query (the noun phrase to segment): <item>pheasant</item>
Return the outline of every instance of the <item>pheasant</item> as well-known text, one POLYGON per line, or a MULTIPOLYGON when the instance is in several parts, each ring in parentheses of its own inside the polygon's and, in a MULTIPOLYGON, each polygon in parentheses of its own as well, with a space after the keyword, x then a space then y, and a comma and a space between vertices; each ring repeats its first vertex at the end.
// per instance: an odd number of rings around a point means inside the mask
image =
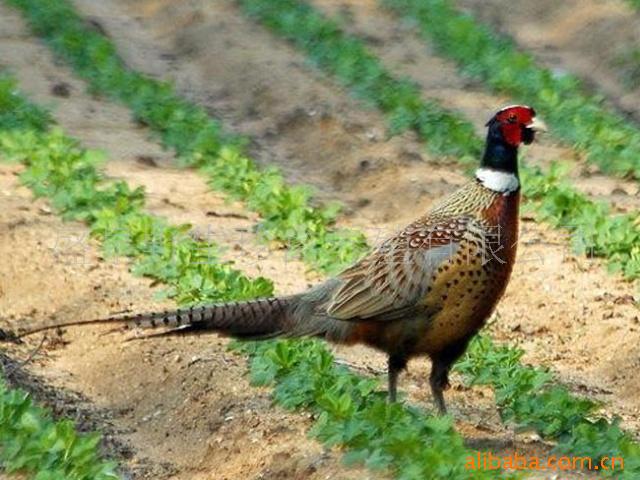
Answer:
POLYGON ((22 336, 53 328, 100 323, 120 323, 128 326, 169 328, 167 334, 200 331, 212 331, 244 338, 320 336, 330 341, 345 344, 363 343, 388 354, 388 395, 390 401, 396 401, 398 376, 413 356, 426 355, 432 360, 429 381, 436 407, 442 415, 446 413, 443 391, 449 387, 448 374, 452 365, 464 352, 470 340, 484 324, 505 291, 516 256, 520 191, 517 154, 519 145, 533 142, 536 132, 546 130, 531 107, 516 105, 502 108, 489 120, 485 153, 473 179, 438 204, 430 211, 384 242, 362 259, 338 275, 304 292, 295 295, 197 307, 88 321, 74 321, 40 327, 24 332, 22 336))

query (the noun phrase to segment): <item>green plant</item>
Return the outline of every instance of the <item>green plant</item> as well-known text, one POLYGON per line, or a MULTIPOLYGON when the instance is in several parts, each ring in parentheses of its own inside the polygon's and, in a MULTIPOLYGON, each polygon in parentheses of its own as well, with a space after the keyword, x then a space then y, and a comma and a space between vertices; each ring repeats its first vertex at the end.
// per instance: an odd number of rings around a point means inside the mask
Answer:
POLYGON ((15 83, 11 77, 5 74, 0 74, 0 130, 7 130, 17 128, 30 128, 38 130, 44 129, 52 119, 48 113, 26 101, 22 96, 18 94, 15 88, 15 83))
POLYGON ((8 473, 28 471, 38 474, 33 477, 39 480, 112 480, 120 478, 115 472, 113 463, 100 460, 98 445, 101 437, 97 434, 81 435, 76 432, 74 424, 69 420, 54 421, 48 411, 34 405, 29 394, 19 389, 8 389, 4 381, 0 378, 0 457, 2 461, 2 469, 8 473))
MULTIPOLYGON (((418 112, 433 111, 432 106, 421 99, 419 90, 406 80, 397 79, 382 66, 381 62, 366 49, 361 41, 342 32, 335 22, 327 18, 302 0, 239 0, 249 14, 305 51, 319 67, 338 78, 362 97, 376 105, 384 112, 390 113, 390 130, 397 130, 398 118, 411 119, 401 128, 412 128, 425 134, 421 137, 429 143, 435 138, 445 138, 459 145, 461 155, 476 155, 474 148, 481 144, 480 139, 466 127, 458 128, 464 122, 452 114, 424 116, 418 112), (427 129, 432 128, 431 122, 439 125, 438 135, 427 134, 427 129)), ((634 220, 634 215, 613 215, 610 208, 603 203, 596 203, 572 187, 566 179, 566 169, 555 166, 548 172, 522 166, 523 185, 525 198, 531 201, 528 206, 531 211, 535 210, 540 218, 559 228, 567 228, 571 231, 573 244, 577 253, 608 258, 610 269, 633 279, 640 277, 640 224, 634 220)), ((447 151, 436 149, 440 154, 447 151)))

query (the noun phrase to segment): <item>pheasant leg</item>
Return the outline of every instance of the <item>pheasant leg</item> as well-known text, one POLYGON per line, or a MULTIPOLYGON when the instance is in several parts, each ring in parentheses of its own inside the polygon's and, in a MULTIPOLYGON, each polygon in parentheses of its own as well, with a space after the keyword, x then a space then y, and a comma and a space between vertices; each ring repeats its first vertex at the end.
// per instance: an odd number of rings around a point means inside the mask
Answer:
POLYGON ((407 360, 405 357, 400 356, 390 355, 388 361, 388 398, 390 403, 395 403, 397 399, 397 382, 400 372, 406 368, 407 360))

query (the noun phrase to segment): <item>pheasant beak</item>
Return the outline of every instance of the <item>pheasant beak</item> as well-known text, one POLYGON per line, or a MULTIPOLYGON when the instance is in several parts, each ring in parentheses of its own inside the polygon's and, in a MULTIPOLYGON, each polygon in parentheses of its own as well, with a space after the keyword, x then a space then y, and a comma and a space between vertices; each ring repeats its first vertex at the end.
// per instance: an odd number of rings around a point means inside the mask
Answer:
POLYGON ((547 132, 548 130, 546 124, 541 120, 535 117, 533 117, 532 121, 527 126, 526 124, 526 128, 533 130, 535 132, 547 132))

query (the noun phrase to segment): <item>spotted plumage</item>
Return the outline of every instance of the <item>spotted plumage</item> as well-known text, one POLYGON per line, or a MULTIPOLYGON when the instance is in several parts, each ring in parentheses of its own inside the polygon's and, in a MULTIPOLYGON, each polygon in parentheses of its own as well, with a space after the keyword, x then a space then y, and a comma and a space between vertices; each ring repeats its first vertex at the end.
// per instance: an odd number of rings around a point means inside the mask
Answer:
POLYGON ((338 343, 363 343, 388 353, 389 360, 389 397, 395 401, 398 374, 413 356, 428 355, 432 361, 430 384, 438 410, 446 412, 442 390, 448 386, 448 370, 490 315, 506 288, 515 259, 518 234, 518 213, 520 193, 517 165, 517 150, 520 143, 530 143, 540 125, 532 108, 522 106, 512 106, 501 110, 489 121, 486 150, 475 178, 439 203, 430 211, 384 242, 369 254, 337 276, 305 292, 292 296, 199 307, 85 322, 75 321, 33 329, 26 334, 54 327, 93 323, 116 322, 132 326, 151 327, 164 326, 170 334, 198 331, 214 331, 235 336, 261 338, 277 336, 320 336, 338 343))

